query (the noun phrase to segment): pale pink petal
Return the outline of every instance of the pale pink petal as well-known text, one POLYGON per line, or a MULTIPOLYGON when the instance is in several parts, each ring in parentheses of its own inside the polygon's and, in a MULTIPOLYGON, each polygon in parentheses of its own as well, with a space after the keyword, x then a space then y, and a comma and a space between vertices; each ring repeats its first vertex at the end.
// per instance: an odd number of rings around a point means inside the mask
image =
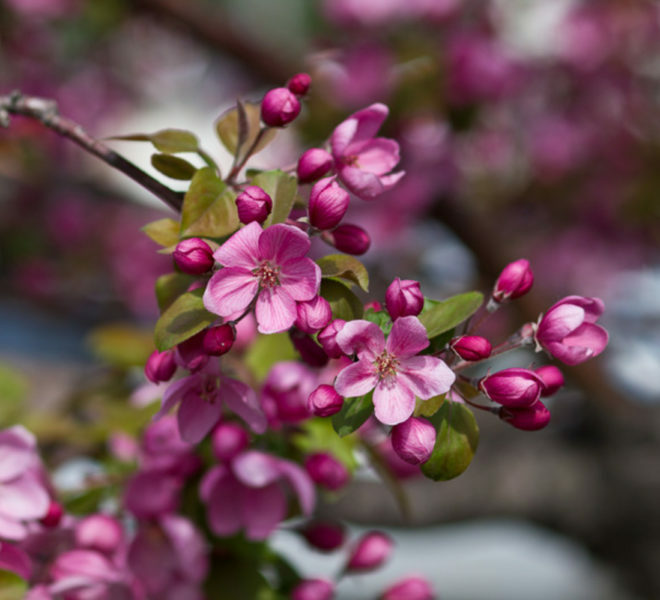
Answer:
POLYGON ((9 480, 14 478, 28 468, 36 459, 36 442, 33 435, 21 426, 16 426, 0 431, 0 482, 9 480))
POLYGON ((243 526, 242 511, 241 509, 243 485, 238 482, 228 471, 225 476, 218 480, 215 485, 209 502, 207 508, 207 516, 211 530, 218 536, 228 536, 239 532, 243 526))
POLYGON ((288 481, 296 493, 303 514, 310 515, 314 509, 316 498, 315 488, 309 476, 305 470, 295 463, 281 458, 278 462, 278 467, 281 473, 288 481))
POLYGON ((210 431, 220 419, 222 410, 222 405, 217 395, 213 394, 210 398, 206 399, 202 398, 200 394, 194 390, 185 395, 178 409, 177 417, 181 438, 188 443, 195 444, 201 441, 210 431))
POLYGON ((203 302, 206 309, 215 314, 226 317, 245 309, 254 298, 258 290, 258 279, 249 271, 243 268, 231 267, 222 269, 214 273, 208 283, 203 296, 203 302))
POLYGON ((393 377, 380 380, 376 387, 373 396, 373 401, 375 409, 374 414, 379 421, 387 425, 395 425, 403 422, 411 416, 415 407, 415 395, 411 389, 402 381, 397 377, 393 377))
POLYGON ((243 488, 241 495, 241 503, 242 519, 245 525, 245 536, 251 540, 262 540, 267 538, 282 520, 286 517, 287 503, 283 492, 277 482, 262 488, 243 488))
POLYGON ((542 344, 554 341, 559 341, 582 324, 584 322, 585 312, 581 307, 571 304, 563 304, 549 310, 540 322, 537 333, 537 339, 542 344))
POLYGON ((249 450, 240 454, 232 461, 231 468, 233 473, 240 482, 245 485, 251 487, 264 487, 271 484, 280 478, 280 471, 278 467, 278 461, 272 456, 256 450, 249 450))
POLYGON ((255 314, 258 325, 258 331, 265 334, 274 333, 288 330, 293 324, 297 316, 296 304, 292 297, 281 287, 270 288, 262 289, 258 297, 256 305, 255 314))
POLYGON ((546 345, 547 349, 554 357, 568 365, 577 365, 601 353, 607 345, 609 336, 606 330, 598 325, 590 323, 584 323, 559 342, 551 342, 546 345))
POLYGON ((417 397, 425 400, 444 393, 448 392, 455 379, 455 374, 441 359, 430 356, 415 356, 400 360, 397 377, 410 388, 417 397))
POLYGON ((348 397, 358 397, 363 395, 374 389, 378 380, 375 369, 371 361, 360 359, 359 361, 344 368, 338 375, 334 386, 336 390, 341 396, 348 397))
POLYGON ((383 193, 385 189, 379 176, 352 166, 343 166, 339 168, 338 173, 340 179, 350 191, 360 198, 365 199, 371 199, 383 193))
POLYGON ((262 260, 267 260, 276 264, 281 265, 290 260, 296 258, 300 258, 304 256, 310 248, 311 242, 308 235, 296 227, 283 224, 276 224, 266 229, 261 236, 259 240, 259 252, 262 260))
POLYGON ((387 106, 381 103, 375 103, 355 113, 336 127, 330 139, 331 146, 333 155, 337 158, 343 156, 349 144, 358 142, 373 138, 389 114, 389 110, 387 106))
MULTIPOLYGON (((399 152, 399 146, 397 142, 393 140, 384 138, 374 138, 361 145, 362 146, 358 151, 354 152, 358 157, 356 167, 365 171, 373 173, 380 176, 390 172, 398 163, 400 159, 399 152)), ((347 150, 348 154, 353 154, 351 146, 347 150)))
POLYGON ((406 172, 402 170, 388 175, 384 175, 380 177, 380 182, 386 192, 391 189, 405 176, 406 172))
POLYGON ((50 500, 49 496, 43 484, 28 473, 8 483, 0 484, 0 515, 18 520, 25 520, 38 519, 44 517, 48 511, 50 500))
POLYGON ((373 360, 385 350, 385 337, 380 327, 374 323, 364 320, 354 320, 346 323, 336 337, 337 345, 348 355, 356 353, 360 359, 373 360))
POLYGON ((279 280, 282 288, 296 301, 305 301, 313 299, 318 293, 321 280, 321 268, 309 258, 298 258, 286 262, 282 264, 279 276, 279 280))
MULTIPOLYGON (((358 120, 354 118, 350 117, 339 124, 334 130, 330 139, 331 151, 334 158, 339 162, 344 158, 346 149, 352 142, 355 137, 358 127, 358 120)), ((377 132, 378 128, 375 129, 374 134, 377 132)))
POLYGON ((242 382, 229 378, 222 378, 221 397, 231 411, 240 416, 255 433, 263 433, 267 427, 267 421, 257 396, 253 389, 242 382))
POLYGON ((56 579, 61 579, 73 576, 80 576, 88 578, 92 582, 108 582, 117 581, 120 575, 116 567, 104 556, 100 553, 92 550, 76 549, 64 553, 59 555, 51 567, 51 575, 56 579))
POLYGON ((22 540, 27 536, 28 532, 26 527, 18 521, 4 515, 0 513, 0 538, 15 540, 22 540))
POLYGON ((553 308, 566 304, 570 304, 578 306, 584 309, 585 313, 584 322, 593 323, 603 314, 605 307, 603 301, 599 298, 583 297, 574 295, 563 298, 559 301, 548 310, 548 314, 553 308))
POLYGON ((218 262, 226 267, 240 267, 247 270, 250 270, 256 267, 260 261, 259 249, 259 239, 262 234, 262 227, 256 222, 252 222, 236 232, 226 241, 222 245, 214 254, 214 258, 218 262))
POLYGON ((426 329, 416 316, 404 316, 395 320, 393 326, 386 343, 386 350, 400 359, 414 356, 429 346, 429 342, 426 329))
POLYGON ((17 574, 24 579, 29 579, 32 571, 32 563, 28 555, 21 549, 9 543, 3 542, 0 545, 0 570, 6 570, 17 574))

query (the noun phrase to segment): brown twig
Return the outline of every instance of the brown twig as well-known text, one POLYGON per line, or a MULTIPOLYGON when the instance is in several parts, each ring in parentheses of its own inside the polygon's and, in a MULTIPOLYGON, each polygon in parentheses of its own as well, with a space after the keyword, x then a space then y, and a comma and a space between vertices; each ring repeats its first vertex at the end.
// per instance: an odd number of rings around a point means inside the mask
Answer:
POLYGON ((86 132, 82 126, 68 118, 58 114, 57 105, 53 100, 23 95, 19 92, 14 92, 8 95, 0 96, 0 125, 9 126, 9 115, 19 115, 38 120, 47 127, 61 135, 73 141, 88 152, 96 156, 112 167, 122 172, 163 201, 175 211, 180 212, 182 205, 182 194, 171 189, 152 177, 119 154, 86 132))

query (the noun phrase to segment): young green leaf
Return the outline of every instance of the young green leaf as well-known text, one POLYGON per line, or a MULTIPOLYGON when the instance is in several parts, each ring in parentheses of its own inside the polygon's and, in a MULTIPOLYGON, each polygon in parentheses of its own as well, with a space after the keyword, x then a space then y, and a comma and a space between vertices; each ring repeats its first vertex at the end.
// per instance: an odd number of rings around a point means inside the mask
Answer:
POLYGON ((199 145, 198 140, 194 133, 185 130, 177 129, 165 129, 151 134, 131 134, 120 136, 113 136, 107 139, 126 141, 144 141, 151 142, 154 147, 159 151, 166 154, 173 154, 187 152, 197 152, 199 145))
POLYGON ((202 299, 204 289, 197 289, 190 292, 184 293, 169 306, 161 316, 156 324, 155 333, 155 343, 158 350, 163 351, 169 349, 191 337, 215 321, 217 316, 207 311, 204 307, 202 299))
POLYGON ((357 296, 347 287, 341 283, 332 279, 327 279, 323 278, 321 284, 320 295, 328 301, 331 307, 333 318, 348 321, 361 318, 363 313, 363 305, 357 296))
POLYGON ((457 295, 440 302, 429 300, 425 303, 425 307, 419 317, 420 320, 427 330, 430 339, 435 337, 447 331, 461 323, 477 311, 483 302, 483 294, 475 291, 457 295))
POLYGON ((169 247, 175 245, 179 242, 180 223, 174 219, 164 218, 149 223, 142 227, 142 231, 156 243, 164 247, 169 247))
MULTIPOLYGON (((230 109, 220 116, 215 125, 217 135, 226 149, 240 161, 245 157, 245 153, 252 147, 261 129, 260 114, 260 104, 249 102, 239 103, 240 109, 236 107, 230 109)), ((260 151, 273 140, 277 133, 276 129, 268 129, 261 137, 253 153, 260 151)))
POLYGON ((319 266, 324 277, 335 277, 349 281, 358 285, 363 291, 368 292, 369 278, 368 273, 364 265, 355 257, 343 254, 332 254, 321 258, 316 261, 319 266))
POLYGON ((155 287, 155 291, 159 309, 161 313, 165 310, 182 294, 186 291, 196 278, 194 276, 181 273, 169 273, 159 277, 156 281, 155 287))
POLYGON ((373 392, 370 392, 364 396, 353 398, 346 398, 343 407, 339 412, 332 416, 332 424, 334 429, 341 438, 348 435, 358 429, 369 417, 373 412, 373 405, 372 398, 373 392))
POLYGON ((297 193, 297 179, 293 176, 278 170, 261 172, 253 178, 252 184, 261 188, 271 197, 273 204, 271 213, 264 223, 266 227, 273 224, 284 222, 288 217, 295 202, 297 193))
POLYGON ((166 176, 178 180, 191 180, 197 169, 194 165, 183 159, 173 155, 162 153, 160 154, 153 154, 151 157, 151 163, 153 167, 166 176))

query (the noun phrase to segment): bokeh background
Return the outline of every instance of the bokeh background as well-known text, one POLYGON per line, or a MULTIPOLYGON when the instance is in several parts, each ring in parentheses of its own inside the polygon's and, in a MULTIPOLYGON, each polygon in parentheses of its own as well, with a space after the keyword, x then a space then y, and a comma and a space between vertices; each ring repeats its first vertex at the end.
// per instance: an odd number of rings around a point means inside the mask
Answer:
MULTIPOLYGON (((0 95, 15 90, 57 100, 61 112, 101 138, 173 127, 194 130, 209 153, 227 168, 231 158, 220 145, 212 124, 239 97, 258 101, 265 91, 303 70, 313 75, 313 90, 300 118, 253 162, 264 167, 294 163, 303 148, 321 144, 345 115, 379 100, 391 108, 385 134, 400 140, 406 177, 393 191, 370 203, 353 202, 351 220, 365 224, 374 241, 366 257, 376 297, 395 276, 419 279, 426 295, 439 298, 470 289, 489 290, 501 267, 521 256, 530 259, 537 279, 532 293, 496 315, 488 325, 488 334, 498 341, 569 293, 603 297, 607 307, 603 321, 611 334, 610 348, 597 360, 564 370, 569 385, 551 403, 553 419, 547 430, 529 435, 478 414, 482 438, 474 463, 460 479, 437 484, 413 476, 405 482, 411 515, 404 520, 396 501, 368 471, 322 511, 362 527, 386 525, 399 543, 398 557, 382 573, 341 584, 342 598, 368 598, 385 582, 416 569, 432 579, 442 599, 660 598, 660 178, 660 10, 656 2, 640 0, 173 0, 0 0, 0 95)), ((60 465, 74 449, 92 452, 109 433, 141 425, 113 401, 126 397, 152 347, 150 330, 157 316, 152 283, 172 264, 138 228, 168 211, 134 183, 35 122, 16 116, 0 134, 0 427, 21 420, 40 435, 50 464, 60 465)), ((107 143, 176 190, 186 183, 167 179, 151 167, 147 145, 115 141, 107 143)), ((284 531, 275 541, 304 570, 318 574, 322 562, 284 531)))

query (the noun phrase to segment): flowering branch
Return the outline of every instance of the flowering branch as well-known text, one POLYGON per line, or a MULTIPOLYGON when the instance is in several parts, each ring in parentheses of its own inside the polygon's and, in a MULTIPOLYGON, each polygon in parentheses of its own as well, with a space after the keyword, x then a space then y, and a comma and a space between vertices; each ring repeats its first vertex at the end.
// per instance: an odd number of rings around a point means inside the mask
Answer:
POLYGON ((177 212, 181 211, 182 201, 182 194, 171 189, 152 177, 119 154, 86 132, 81 125, 66 117, 59 115, 56 102, 52 100, 24 95, 20 92, 16 91, 8 95, 0 96, 0 125, 9 126, 9 115, 19 115, 38 120, 47 127, 76 143, 88 152, 96 156, 109 165, 122 172, 143 187, 151 192, 177 212))

